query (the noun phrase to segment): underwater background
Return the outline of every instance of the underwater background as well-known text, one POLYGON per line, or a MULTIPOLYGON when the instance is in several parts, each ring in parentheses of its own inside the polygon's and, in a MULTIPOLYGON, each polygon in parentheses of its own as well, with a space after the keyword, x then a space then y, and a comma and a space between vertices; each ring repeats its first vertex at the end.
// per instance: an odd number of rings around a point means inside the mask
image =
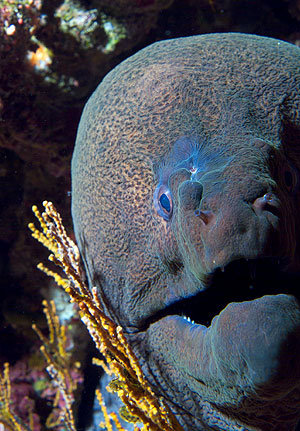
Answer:
MULTIPOLYGON (((43 331, 48 331, 42 308, 43 299, 54 299, 59 317, 68 328, 68 348, 73 361, 81 361, 81 369, 72 375, 78 384, 74 403, 77 429, 84 430, 91 426, 94 392, 102 371, 92 365, 91 358, 98 355, 73 306, 50 279, 36 269, 38 262, 47 260, 47 253, 31 236, 27 226, 33 219, 32 204, 40 205, 46 199, 55 203, 63 218, 68 234, 72 237, 72 222, 70 214, 70 165, 79 119, 85 103, 100 81, 112 68, 137 51, 158 40, 215 32, 241 32, 273 37, 300 45, 300 0, 294 0, 52 0, 0 0, 0 272, 0 371, 6 361, 11 365, 12 398, 20 417, 28 423, 31 416, 34 431, 50 429, 46 421, 51 411, 54 397, 39 349, 40 341, 32 327, 33 322, 43 331)), ((61 424, 52 429, 65 429, 61 424)))

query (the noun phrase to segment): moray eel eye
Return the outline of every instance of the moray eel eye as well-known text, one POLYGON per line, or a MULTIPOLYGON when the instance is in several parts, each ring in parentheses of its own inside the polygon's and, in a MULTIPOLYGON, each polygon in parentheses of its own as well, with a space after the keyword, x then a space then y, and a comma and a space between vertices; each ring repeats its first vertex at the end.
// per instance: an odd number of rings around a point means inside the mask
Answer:
POLYGON ((159 199, 161 207, 169 214, 171 209, 171 203, 169 198, 164 192, 160 197, 159 199))
POLYGON ((172 215, 173 206, 171 193, 169 189, 166 185, 162 184, 160 184, 156 189, 155 191, 153 201, 154 199, 154 205, 158 214, 163 217, 166 221, 169 221, 172 215))

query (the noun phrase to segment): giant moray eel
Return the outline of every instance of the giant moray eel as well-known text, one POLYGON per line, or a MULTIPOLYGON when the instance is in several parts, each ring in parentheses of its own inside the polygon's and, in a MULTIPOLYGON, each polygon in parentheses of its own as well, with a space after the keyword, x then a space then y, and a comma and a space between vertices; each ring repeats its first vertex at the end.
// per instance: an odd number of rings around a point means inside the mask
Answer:
POLYGON ((149 381, 156 393, 164 397, 186 431, 197 430, 235 430, 292 431, 300 417, 300 349, 299 266, 300 96, 300 48, 275 39, 231 33, 202 35, 158 42, 142 50, 119 65, 107 75, 86 104, 80 124, 72 164, 72 210, 75 232, 90 284, 98 287, 106 312, 123 327, 149 381))

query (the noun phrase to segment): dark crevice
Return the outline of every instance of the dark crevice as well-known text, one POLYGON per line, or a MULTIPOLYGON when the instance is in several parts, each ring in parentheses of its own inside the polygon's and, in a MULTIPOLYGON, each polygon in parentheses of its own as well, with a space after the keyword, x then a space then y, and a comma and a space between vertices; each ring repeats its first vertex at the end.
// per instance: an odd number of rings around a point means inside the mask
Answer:
POLYGON ((76 429, 79 431, 84 430, 90 427, 93 422, 93 413, 95 393, 96 388, 99 383, 100 379, 103 374, 103 370, 99 367, 94 365, 92 362, 92 357, 99 357, 99 353, 95 347, 91 347, 86 359, 87 359, 87 363, 84 372, 84 378, 83 389, 81 395, 81 400, 79 404, 77 414, 76 429))

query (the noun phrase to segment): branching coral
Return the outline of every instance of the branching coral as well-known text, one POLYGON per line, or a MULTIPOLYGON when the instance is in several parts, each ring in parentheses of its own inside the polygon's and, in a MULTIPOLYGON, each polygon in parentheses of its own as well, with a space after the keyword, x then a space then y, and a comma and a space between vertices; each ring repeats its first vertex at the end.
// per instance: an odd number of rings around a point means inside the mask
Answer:
MULTIPOLYGON (((181 428, 176 418, 164 401, 155 395, 145 378, 139 363, 126 338, 121 327, 116 325, 109 317, 104 314, 96 287, 90 290, 85 283, 80 268, 80 256, 77 246, 67 235, 60 216, 51 202, 44 202, 45 211, 41 214, 34 205, 33 210, 40 223, 42 231, 37 230, 33 224, 28 225, 34 237, 48 248, 51 252, 49 259, 57 265, 62 268, 67 277, 67 280, 39 263, 38 267, 47 274, 54 277, 57 282, 69 293, 71 301, 78 304, 82 320, 87 327, 98 349, 104 356, 108 365, 104 367, 108 373, 117 377, 109 384, 109 390, 117 392, 125 406, 121 411, 121 416, 129 421, 143 423, 142 431, 180 431, 181 428)), ((115 414, 108 415, 105 408, 100 391, 97 395, 101 404, 106 424, 107 431, 112 429, 112 420, 118 429, 124 431, 115 414)), ((54 334, 56 322, 53 309, 47 318, 53 328, 53 336, 59 337, 64 334, 54 334)), ((52 356, 46 357, 50 366, 56 362, 52 356)), ((140 429, 135 425, 136 431, 140 429)))
POLYGON ((0 431, 6 431, 10 430, 17 431, 41 431, 42 426, 40 417, 37 411, 37 406, 46 405, 45 401, 47 400, 47 405, 50 406, 51 401, 54 397, 55 390, 51 392, 49 385, 49 379, 47 380, 47 373, 39 368, 34 359, 34 355, 32 355, 29 361, 21 359, 12 365, 4 363, 2 374, 0 373, 0 431), (47 392, 38 390, 38 387, 43 388, 48 388, 47 392), (27 364, 30 360, 31 365, 27 364))
MULTIPOLYGON (((49 401, 53 399, 53 405, 52 410, 45 423, 47 429, 76 431, 72 405, 75 399, 75 393, 78 383, 82 382, 82 377, 78 371, 80 364, 72 361, 71 354, 68 350, 68 343, 65 326, 60 324, 56 311, 55 305, 53 301, 48 302, 44 301, 44 311, 47 320, 49 332, 49 338, 46 338, 38 328, 34 324, 33 327, 42 342, 41 350, 47 362, 47 371, 51 378, 51 382, 46 389, 44 395, 49 401)), ((17 431, 37 431, 42 428, 36 414, 33 401, 26 396, 27 400, 21 400, 25 405, 27 412, 25 420, 19 413, 19 406, 15 404, 16 400, 15 395, 16 390, 12 375, 13 373, 9 368, 9 364, 5 363, 2 376, 0 372, 0 425, 3 425, 4 430, 17 431)), ((20 369, 18 373, 22 375, 22 364, 17 363, 16 366, 20 369)))
POLYGON ((3 374, 0 373, 0 429, 12 431, 29 431, 34 428, 32 422, 29 429, 27 426, 16 414, 12 406, 11 397, 11 384, 9 374, 9 364, 5 362, 4 367, 3 374))
POLYGON ((67 352, 67 346, 66 327, 60 324, 59 319, 57 315, 54 301, 43 301, 44 311, 46 316, 49 330, 49 338, 48 340, 34 324, 33 329, 35 330, 42 342, 40 349, 47 362, 47 370, 52 380, 52 382, 57 388, 57 394, 54 403, 54 408, 52 412, 48 417, 46 423, 47 428, 54 428, 63 422, 69 431, 76 431, 75 426, 75 421, 72 406, 74 399, 74 394, 77 388, 78 378, 74 378, 74 374, 81 365, 78 363, 71 364, 70 353, 67 352))

